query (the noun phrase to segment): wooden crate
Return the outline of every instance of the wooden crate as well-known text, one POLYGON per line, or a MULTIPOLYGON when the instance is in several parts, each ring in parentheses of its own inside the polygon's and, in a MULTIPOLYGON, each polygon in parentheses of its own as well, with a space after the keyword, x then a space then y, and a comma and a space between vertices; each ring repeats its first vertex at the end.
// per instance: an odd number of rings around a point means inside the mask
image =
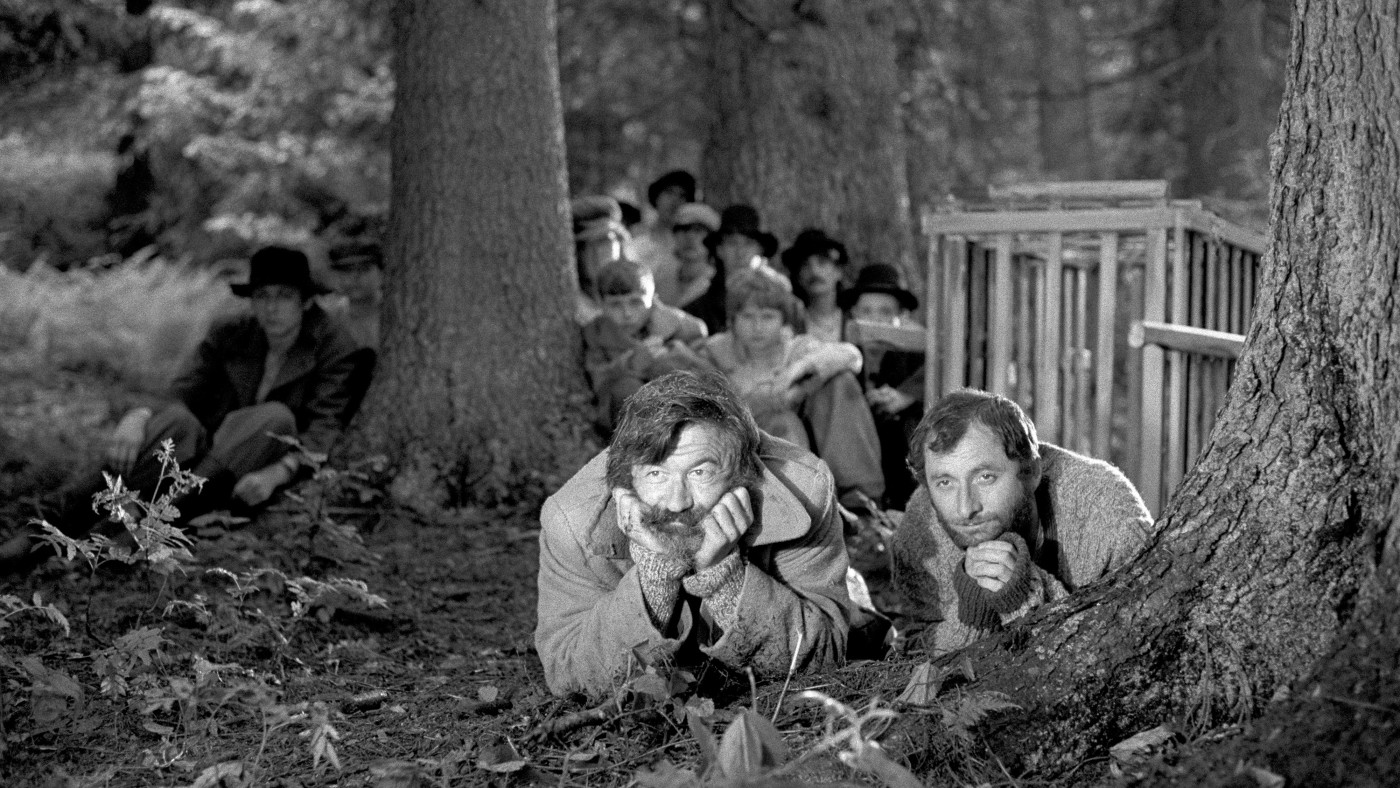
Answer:
POLYGON ((1132 478, 1155 513, 1205 444, 1232 376, 1234 360, 1161 347, 1150 342, 1134 348, 1127 340, 1133 323, 1184 325, 1237 335, 1246 334, 1252 310, 1265 238, 1206 211, 1199 202, 1168 199, 1165 181, 1024 184, 995 191, 989 204, 951 206, 922 216, 929 247, 925 324, 929 329, 926 389, 930 401, 964 385, 996 392, 1017 400, 1034 420, 1041 439, 1114 462, 1132 478))

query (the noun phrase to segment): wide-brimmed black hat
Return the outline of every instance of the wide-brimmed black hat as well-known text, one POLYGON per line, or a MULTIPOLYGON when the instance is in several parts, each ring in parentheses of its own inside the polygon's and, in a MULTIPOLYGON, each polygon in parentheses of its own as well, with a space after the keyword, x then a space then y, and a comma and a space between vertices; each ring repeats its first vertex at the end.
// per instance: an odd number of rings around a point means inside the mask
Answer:
POLYGON ((875 263, 864 266, 859 272, 855 284, 850 288, 841 292, 838 298, 838 306, 843 310, 850 310, 863 293, 883 293, 894 296, 904 310, 913 311, 919 306, 918 298, 911 292, 903 287, 903 278, 899 270, 891 265, 875 263))
POLYGON ((779 243, 775 235, 762 229, 758 210, 752 206, 744 204, 735 204, 725 208, 721 214, 719 229, 706 238, 706 243, 713 253, 724 237, 731 234, 741 234, 753 239, 760 245, 764 258, 770 258, 778 251, 779 243))
POLYGON ((831 237, 823 230, 815 228, 807 228, 800 232, 789 247, 782 252, 781 259, 790 276, 795 280, 806 260, 812 256, 826 257, 842 267, 849 263, 849 259, 845 245, 831 237))
POLYGON ((250 259, 248 281, 240 283, 231 283, 230 287, 234 294, 243 297, 250 297, 258 288, 269 285, 289 285, 298 288, 304 297, 331 292, 326 288, 312 279, 308 259, 304 253, 295 249, 279 246, 267 246, 256 251, 250 259))
POLYGON ((670 188, 679 187, 684 193, 682 202, 694 202, 696 198, 697 186, 696 178, 689 172, 682 170, 674 170, 663 174, 650 184, 647 191, 648 202, 654 207, 660 194, 670 188))

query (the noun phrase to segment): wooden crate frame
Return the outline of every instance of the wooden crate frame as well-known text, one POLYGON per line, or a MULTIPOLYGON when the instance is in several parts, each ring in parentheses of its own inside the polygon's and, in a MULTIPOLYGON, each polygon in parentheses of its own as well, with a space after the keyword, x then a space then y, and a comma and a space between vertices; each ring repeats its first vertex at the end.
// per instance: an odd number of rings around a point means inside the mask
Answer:
POLYGON ((1163 346, 1150 339, 1134 347, 1128 341, 1129 326, 1186 326, 1239 337, 1247 333, 1265 241, 1262 235, 1224 220, 1195 201, 1167 199, 1163 181, 1026 184, 993 192, 996 203, 925 212, 922 226, 929 243, 924 322, 929 329, 925 387, 930 403, 949 390, 971 385, 1009 396, 1027 408, 1042 439, 1119 462, 1156 513, 1204 446, 1233 374, 1233 358, 1163 346))

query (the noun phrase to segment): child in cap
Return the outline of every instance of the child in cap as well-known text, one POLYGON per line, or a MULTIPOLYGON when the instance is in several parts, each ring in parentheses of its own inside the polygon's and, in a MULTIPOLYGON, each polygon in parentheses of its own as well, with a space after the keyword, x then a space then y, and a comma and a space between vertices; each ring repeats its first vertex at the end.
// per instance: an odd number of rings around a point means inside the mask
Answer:
POLYGON ((653 273, 644 264, 628 260, 614 260, 599 269, 594 282, 602 312, 583 327, 586 371, 598 402, 600 419, 609 432, 626 398, 648 381, 676 369, 697 369, 706 367, 693 350, 708 334, 702 321, 656 299, 653 273))

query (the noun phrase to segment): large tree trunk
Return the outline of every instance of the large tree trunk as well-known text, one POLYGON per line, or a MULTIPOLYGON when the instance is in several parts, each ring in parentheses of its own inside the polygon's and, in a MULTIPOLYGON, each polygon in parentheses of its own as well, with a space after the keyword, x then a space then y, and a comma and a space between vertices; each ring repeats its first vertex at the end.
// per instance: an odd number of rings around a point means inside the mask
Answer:
POLYGON ((1275 751, 1280 764, 1254 763, 1284 773, 1294 786, 1345 780, 1337 766, 1385 769, 1364 759, 1388 746, 1394 769, 1397 632, 1400 628, 1400 536, 1394 528, 1400 467, 1400 310, 1395 297, 1400 268, 1400 21, 1391 0, 1296 0, 1293 53, 1272 168, 1271 241, 1262 296, 1236 380, 1204 456, 1166 508, 1161 536, 1140 560, 1111 578, 970 649, 982 689, 1005 691, 1024 708, 992 724, 988 737, 999 756, 1046 775, 1064 774, 1128 735, 1167 722, 1188 736, 1267 712, 1255 734, 1259 752, 1275 751), (1324 722, 1350 725, 1344 736, 1314 739, 1324 722), (1300 777, 1309 758, 1317 771, 1300 777))
POLYGON ((504 496, 508 479, 543 480, 571 460, 559 447, 578 446, 576 400, 582 392, 577 329, 572 321, 575 277, 571 260, 553 6, 549 0, 400 0, 395 7, 397 95, 392 122, 392 203, 385 288, 383 354, 363 415, 371 445, 386 451, 402 469, 400 490, 429 494, 436 503, 504 496))
POLYGON ((755 2, 751 0, 711 0, 708 4, 712 29, 711 77, 714 123, 705 155, 705 185, 708 200, 719 206, 740 201, 756 205, 768 225, 787 243, 805 226, 819 226, 845 241, 857 265, 872 261, 910 266, 912 250, 903 136, 898 117, 898 84, 891 12, 887 0, 805 0, 795 3, 755 2))

